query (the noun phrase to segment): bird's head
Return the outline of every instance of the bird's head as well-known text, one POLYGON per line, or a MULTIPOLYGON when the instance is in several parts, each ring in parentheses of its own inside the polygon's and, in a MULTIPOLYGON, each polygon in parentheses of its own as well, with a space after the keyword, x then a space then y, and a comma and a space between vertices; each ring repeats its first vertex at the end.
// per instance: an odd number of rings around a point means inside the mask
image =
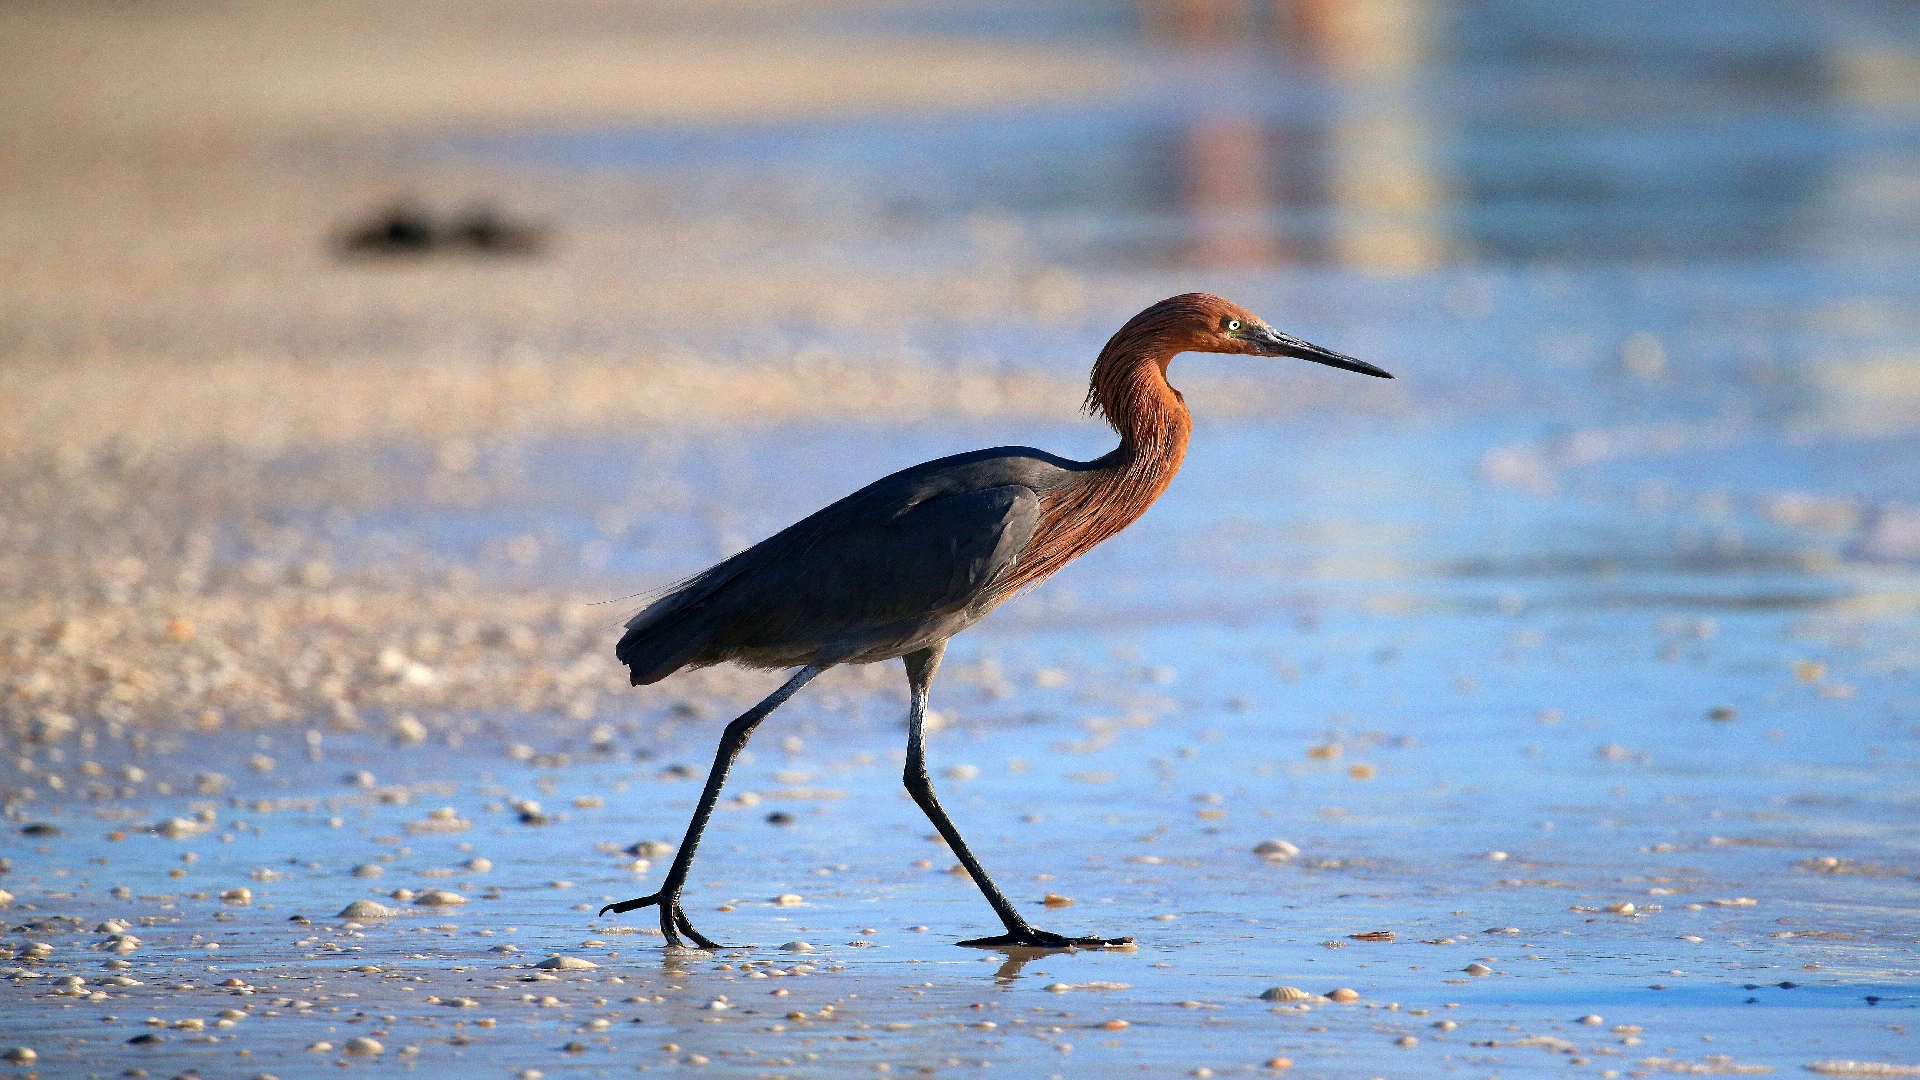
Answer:
POLYGON ((1136 402, 1143 389, 1142 372, 1157 371, 1156 383, 1165 389, 1168 362, 1182 352, 1206 352, 1303 359, 1390 380, 1394 376, 1379 367, 1279 332, 1246 309, 1219 297, 1202 293, 1187 293, 1158 302, 1133 317, 1110 339, 1095 362, 1085 404, 1087 412, 1102 415, 1119 430, 1126 431, 1139 412, 1136 402))
POLYGON ((1390 373, 1374 365, 1282 333, 1237 304, 1207 293, 1188 293, 1165 300, 1141 312, 1129 325, 1151 332, 1174 351, 1195 351, 1301 359, 1381 378, 1394 378, 1390 373))

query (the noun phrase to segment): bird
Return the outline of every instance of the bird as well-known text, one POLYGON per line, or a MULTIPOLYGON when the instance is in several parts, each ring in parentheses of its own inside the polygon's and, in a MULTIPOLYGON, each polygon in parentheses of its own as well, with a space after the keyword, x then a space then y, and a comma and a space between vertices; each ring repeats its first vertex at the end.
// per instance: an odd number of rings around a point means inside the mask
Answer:
POLYGON ((950 639, 1139 518, 1169 486, 1187 451, 1193 423, 1183 397, 1167 380, 1168 363, 1179 353, 1198 352, 1299 359, 1386 379, 1394 377, 1377 366, 1282 333, 1241 306, 1208 293, 1185 293, 1151 305, 1126 322, 1102 348, 1092 369, 1084 408, 1109 423, 1121 439, 1114 451, 1092 461, 1072 460, 1026 446, 995 447, 932 460, 888 475, 674 586, 629 620, 615 650, 635 686, 656 683, 682 669, 732 662, 758 669, 796 669, 780 687, 725 727, 692 820, 658 891, 604 907, 598 916, 655 907, 668 946, 721 947, 692 927, 680 901, 691 863, 732 764, 762 720, 823 671, 835 666, 903 659, 910 694, 904 785, 998 916, 1005 933, 958 943, 997 949, 1066 949, 1126 945, 1133 939, 1063 935, 1031 926, 986 872, 940 804, 927 772, 924 735, 930 688, 950 639))

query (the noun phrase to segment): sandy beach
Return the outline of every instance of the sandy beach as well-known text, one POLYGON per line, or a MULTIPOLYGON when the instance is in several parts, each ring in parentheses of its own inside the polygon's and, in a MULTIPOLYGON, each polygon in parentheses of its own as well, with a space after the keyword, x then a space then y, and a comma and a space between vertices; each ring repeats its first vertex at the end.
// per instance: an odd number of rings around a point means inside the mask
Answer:
POLYGON ((0 887, 0 1075, 296 1078, 362 1070, 517 1077, 630 1075, 1403 1076, 1912 1075, 1920 600, 1920 328, 1911 132, 1917 29, 1902 12, 1713 6, 1610 23, 1532 8, 1379 0, 1344 5, 876 3, 13 4, 0 11, 0 887), (765 725, 735 772, 688 886, 687 912, 722 952, 666 950, 651 920, 595 913, 658 884, 724 724, 781 678, 721 666, 633 689, 611 651, 622 621, 656 591, 897 467, 981 446, 1021 444, 1091 459, 1114 437, 1079 411, 1092 356, 1134 310, 1189 288, 1228 294, 1288 330, 1393 369, 1394 384, 1220 356, 1184 356, 1170 374, 1197 419, 1186 469, 1143 521, 955 641, 934 696, 933 781, 984 861, 1038 926, 1136 937, 1135 948, 1037 954, 956 948, 994 921, 900 785, 907 687, 897 664, 831 670, 765 725), (532 240, 487 246, 466 223, 486 218, 532 240), (418 218, 433 232, 416 248, 383 239, 418 218))

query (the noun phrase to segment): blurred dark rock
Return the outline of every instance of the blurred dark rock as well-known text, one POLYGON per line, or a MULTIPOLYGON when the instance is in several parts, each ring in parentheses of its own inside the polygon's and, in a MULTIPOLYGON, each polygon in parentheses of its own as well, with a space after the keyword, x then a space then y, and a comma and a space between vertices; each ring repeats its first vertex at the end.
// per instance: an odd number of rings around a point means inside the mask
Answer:
POLYGON ((361 255, 422 255, 434 248, 437 238, 434 224, 421 208, 402 203, 397 204, 366 222, 349 230, 341 239, 340 246, 345 253, 361 255))
POLYGON ((545 249, 549 231, 541 226, 514 220, 489 203, 479 203, 449 219, 441 219, 416 204, 404 201, 395 203, 363 223, 347 228, 336 241, 339 252, 348 257, 417 257, 433 254, 492 256, 536 254, 545 249))

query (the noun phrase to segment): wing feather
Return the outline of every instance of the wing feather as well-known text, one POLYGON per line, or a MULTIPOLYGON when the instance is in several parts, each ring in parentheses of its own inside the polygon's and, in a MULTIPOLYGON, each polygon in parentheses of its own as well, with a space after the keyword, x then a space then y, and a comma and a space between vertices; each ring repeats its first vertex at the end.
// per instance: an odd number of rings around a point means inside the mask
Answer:
POLYGON ((909 634, 918 622, 948 618, 992 597, 992 588, 1025 550, 1039 521, 1039 497, 1031 486, 1016 483, 966 490, 969 485, 931 478, 910 491, 876 485, 835 504, 694 577, 633 617, 616 651, 637 684, 657 681, 682 666, 710 664, 733 658, 808 656, 831 647, 846 649, 876 636, 909 634))
POLYGON ((821 530, 750 572, 737 575, 715 591, 710 603, 727 611, 731 625, 718 641, 735 648, 764 648, 857 636, 861 631, 960 611, 982 599, 1030 541, 1038 519, 1039 497, 1025 486, 1005 486, 926 500, 885 518, 849 520, 821 530))

